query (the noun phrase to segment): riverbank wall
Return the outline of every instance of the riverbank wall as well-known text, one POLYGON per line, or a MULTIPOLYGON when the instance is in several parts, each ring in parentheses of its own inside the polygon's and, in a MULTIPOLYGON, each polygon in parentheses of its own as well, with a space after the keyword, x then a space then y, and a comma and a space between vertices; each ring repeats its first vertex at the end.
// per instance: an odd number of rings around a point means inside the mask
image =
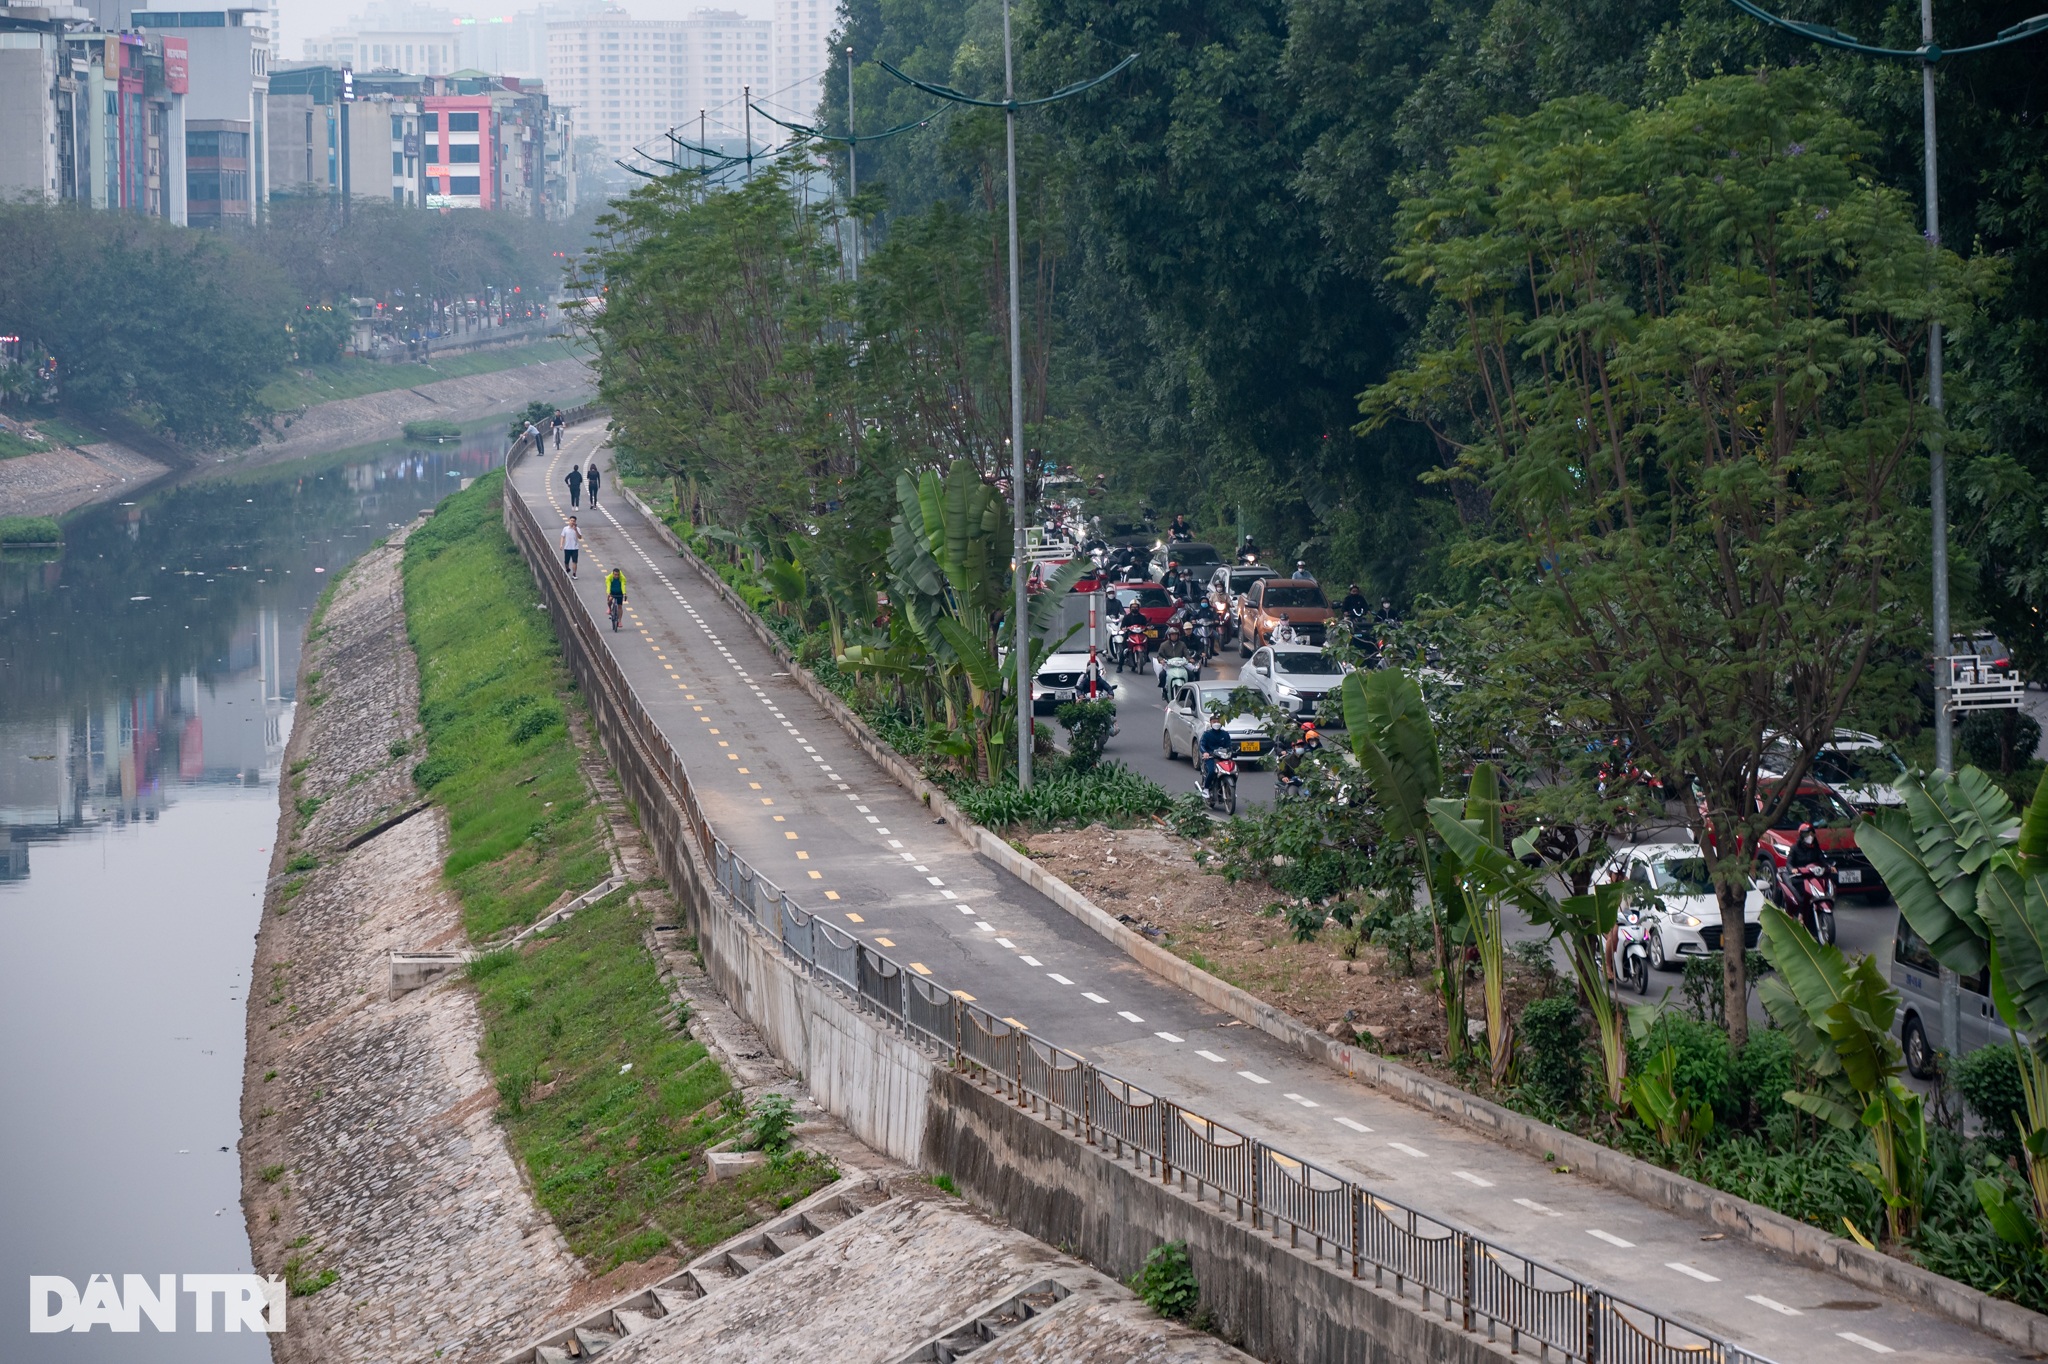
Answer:
POLYGON ((438 807, 423 808, 358 844, 363 831, 417 807, 409 749, 417 743, 418 676, 405 628, 400 571, 403 531, 345 573, 309 631, 251 988, 241 1150, 245 1213, 258 1272, 283 1275, 294 1287, 288 1332, 273 1341, 279 1364, 493 1358, 572 1308, 592 1283, 532 1194, 493 1117, 498 1095, 478 1055, 481 1031, 474 993, 458 985, 390 997, 388 956, 394 947, 462 946, 460 909, 440 876, 447 840, 438 807))

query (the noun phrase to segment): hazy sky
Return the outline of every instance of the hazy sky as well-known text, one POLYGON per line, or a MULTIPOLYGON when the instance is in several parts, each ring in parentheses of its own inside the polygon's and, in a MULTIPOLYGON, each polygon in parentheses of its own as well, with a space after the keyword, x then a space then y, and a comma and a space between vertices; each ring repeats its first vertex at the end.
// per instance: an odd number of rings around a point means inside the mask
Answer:
MULTIPOLYGON (((357 0, 280 0, 282 39, 278 49, 288 61, 298 59, 306 39, 344 25, 365 7, 357 0)), ((699 8, 733 9, 754 18, 771 18, 771 0, 620 0, 621 5, 633 18, 685 18, 699 8)), ((535 7, 531 0, 499 0, 495 3, 472 4, 459 0, 446 0, 438 6, 458 15, 472 17, 504 16, 535 7)))

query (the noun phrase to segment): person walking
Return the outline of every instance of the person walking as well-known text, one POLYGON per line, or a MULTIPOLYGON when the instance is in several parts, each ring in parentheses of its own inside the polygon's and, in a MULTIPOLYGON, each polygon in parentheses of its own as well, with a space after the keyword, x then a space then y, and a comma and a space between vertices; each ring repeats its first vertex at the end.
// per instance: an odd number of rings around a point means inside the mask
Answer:
POLYGON ((577 575, 577 567, 580 554, 581 537, 576 516, 571 516, 562 530, 560 539, 565 568, 573 580, 577 575))
POLYGON ((582 470, 579 466, 572 464, 565 478, 571 500, 571 507, 580 507, 580 499, 584 478, 582 470))
POLYGON ((588 488, 590 505, 595 509, 598 504, 598 496, 601 478, 599 467, 594 457, 588 467, 586 478, 588 488))

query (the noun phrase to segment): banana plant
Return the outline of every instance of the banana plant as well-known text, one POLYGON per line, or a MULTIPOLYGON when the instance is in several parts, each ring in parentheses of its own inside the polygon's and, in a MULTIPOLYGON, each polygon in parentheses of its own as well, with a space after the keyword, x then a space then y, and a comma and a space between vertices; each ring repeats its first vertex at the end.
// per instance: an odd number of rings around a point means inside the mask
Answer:
POLYGON ((1430 812, 1437 831, 1471 883, 1484 887, 1496 901, 1515 902, 1532 924, 1548 931, 1551 941, 1562 947, 1581 995, 1593 1017, 1603 1069, 1605 1102, 1613 1110, 1627 1102, 1628 1057, 1626 1008, 1615 995, 1605 964, 1605 942, 1616 925, 1625 888, 1621 883, 1600 884, 1587 893, 1555 897, 1545 882, 1560 873, 1557 865, 1542 859, 1532 834, 1524 834, 1505 850, 1471 821, 1457 818, 1453 802, 1437 801, 1430 812))
MULTIPOLYGON (((2023 818, 1984 772, 1966 766, 1951 776, 1906 777, 1896 785, 1905 805, 1885 811, 1859 825, 1857 841, 1883 879, 1909 924, 1945 966, 1964 976, 1988 969, 1992 998, 2018 1060, 2026 1109, 2021 1126, 2038 1236, 2048 1254, 2048 1061, 2041 1048, 2048 1035, 2048 773, 2023 818)), ((1987 1213, 2004 1236, 1999 1214, 1986 1202, 1987 1213)))
MULTIPOLYGON (((1678 1055, 1674 1044, 1667 1040, 1641 1071, 1626 1078, 1625 1095, 1638 1118, 1667 1152, 1695 1154, 1714 1129, 1714 1114, 1711 1104, 1688 1105, 1677 1089, 1678 1055)), ((1650 1011, 1644 1010, 1637 1018, 1646 1019, 1650 1011)))
MULTIPOLYGON (((1480 961, 1491 1081, 1497 1087, 1507 1084, 1512 1073, 1515 1041, 1506 1006, 1506 966, 1503 935, 1503 897, 1495 881, 1483 875, 1467 873, 1455 853, 1445 861, 1447 896, 1458 895, 1480 961)), ((1498 772, 1490 762, 1481 762, 1474 769, 1461 812, 1456 798, 1439 798, 1429 801, 1432 822, 1455 820, 1490 847, 1503 851, 1498 772)))
POLYGON ((1852 968, 1840 948, 1817 942, 1799 923, 1772 906, 1763 912, 1764 950, 1776 971, 1758 985, 1759 998, 1775 1024, 1783 1030, 1815 1083, 1810 1089, 1787 1091, 1784 1101, 1843 1130, 1865 1129, 1872 1139, 1877 1161, 1855 1163, 1856 1170, 1877 1190, 1886 1205, 1888 1237, 1903 1244, 1917 1227, 1923 1201, 1928 1139, 1922 1097, 1905 1085, 1903 1055, 1891 1031, 1899 1000, 1871 956, 1860 956, 1852 968))
POLYGON ((1460 925, 1453 913, 1462 906, 1445 893, 1455 891, 1454 875, 1439 883, 1441 857, 1431 837, 1431 801, 1440 797, 1444 779, 1435 729, 1417 684, 1402 669, 1392 668, 1362 674, 1354 670, 1343 678, 1342 700, 1346 729, 1355 755, 1370 784, 1385 830, 1395 839, 1409 842, 1416 851, 1422 886, 1431 920, 1435 958, 1434 979, 1446 1016, 1446 1060, 1462 1060, 1467 1047, 1462 960, 1452 961, 1453 934, 1460 925))

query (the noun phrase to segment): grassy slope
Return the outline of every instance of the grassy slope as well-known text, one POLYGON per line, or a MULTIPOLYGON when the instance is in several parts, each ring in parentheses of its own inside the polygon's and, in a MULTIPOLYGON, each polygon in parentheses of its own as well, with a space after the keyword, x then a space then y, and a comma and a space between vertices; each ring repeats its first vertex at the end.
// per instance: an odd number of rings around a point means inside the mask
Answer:
POLYGON ((258 396, 273 409, 289 409, 394 389, 415 387, 452 378, 495 372, 538 362, 567 358, 575 353, 574 344, 564 340, 549 340, 531 344, 503 346, 439 358, 424 366, 407 363, 390 364, 347 357, 337 364, 290 371, 265 387, 258 396))
MULTIPOLYGON (((621 893, 545 934, 523 950, 492 952, 471 969, 486 1029, 482 1052, 501 1096, 498 1115, 545 1208, 596 1273, 668 1248, 708 1247, 821 1185, 830 1171, 804 1160, 756 1170, 741 1180, 709 1187, 698 1183, 703 1149, 737 1134, 744 1121, 731 1081, 698 1043, 662 1022, 672 1006, 642 941, 646 917, 621 893)), ((596 816, 560 711, 570 683, 527 571, 501 526, 502 475, 493 473, 448 499, 407 545, 405 580, 409 630, 419 657, 427 751, 419 773, 449 814, 451 842, 448 865, 473 940, 531 920, 565 891, 582 891, 608 873, 596 816)))

